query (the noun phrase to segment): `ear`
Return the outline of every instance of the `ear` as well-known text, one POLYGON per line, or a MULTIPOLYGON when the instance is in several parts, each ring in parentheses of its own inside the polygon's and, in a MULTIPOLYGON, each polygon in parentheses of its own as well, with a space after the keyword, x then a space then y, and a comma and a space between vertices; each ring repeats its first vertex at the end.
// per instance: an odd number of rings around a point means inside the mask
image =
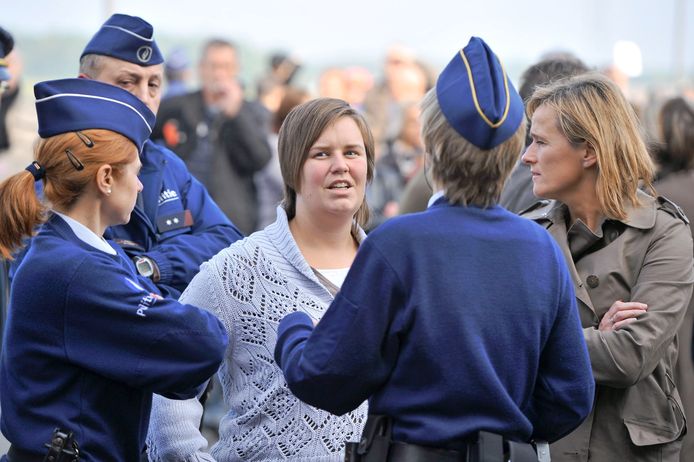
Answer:
POLYGON ((593 147, 590 143, 586 143, 585 151, 582 159, 583 167, 586 168, 590 168, 597 165, 597 156, 593 147))
POLYGON ((114 181, 113 172, 113 167, 109 164, 104 164, 97 170, 96 177, 96 186, 98 191, 102 194, 107 196, 111 194, 112 189, 114 181))

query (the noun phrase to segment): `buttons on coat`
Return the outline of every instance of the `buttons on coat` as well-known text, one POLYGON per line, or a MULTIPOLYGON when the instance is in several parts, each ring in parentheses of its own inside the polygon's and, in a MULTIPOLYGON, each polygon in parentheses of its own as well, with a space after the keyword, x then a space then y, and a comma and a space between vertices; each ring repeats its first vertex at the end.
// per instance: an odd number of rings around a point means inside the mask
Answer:
POLYGON ((589 275, 586 279, 587 284, 590 288, 594 288, 598 287, 600 282, 598 276, 594 275, 589 275))

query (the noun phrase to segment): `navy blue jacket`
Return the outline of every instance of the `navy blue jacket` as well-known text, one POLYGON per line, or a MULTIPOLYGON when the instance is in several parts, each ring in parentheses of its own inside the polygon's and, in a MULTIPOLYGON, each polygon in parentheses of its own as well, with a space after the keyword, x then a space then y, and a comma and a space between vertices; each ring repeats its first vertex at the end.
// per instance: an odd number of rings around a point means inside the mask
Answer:
POLYGON ((74 432, 84 461, 138 461, 145 441, 153 393, 180 399, 194 397, 203 382, 215 373, 222 359, 228 340, 222 324, 212 315, 195 307, 152 295, 155 289, 150 280, 137 276, 125 253, 110 255, 94 248, 77 238, 67 223, 55 214, 40 230, 13 279, 9 311, 0 365, 0 400, 2 411, 0 427, 6 438, 20 449, 45 455, 44 443, 48 442, 54 428, 59 427, 74 432))
POLYGON ((198 271, 200 265, 243 236, 224 214, 210 196, 204 186, 191 175, 182 160, 169 150, 148 140, 141 155, 142 168, 139 177, 144 187, 141 197, 132 214, 129 224, 112 227, 107 230, 105 237, 114 240, 125 249, 129 256, 145 255, 153 259, 159 267, 161 278, 157 284, 162 295, 177 298, 198 271))
POLYGON ((497 206, 487 209, 453 206, 441 200, 425 212, 397 217, 378 227, 362 244, 340 292, 316 328, 304 313, 291 313, 280 322, 275 356, 293 393, 303 401, 336 414, 347 412, 369 397, 369 412, 393 417, 393 440, 459 450, 478 430, 489 430, 523 442, 533 438, 554 441, 579 425, 591 410, 594 391, 594 380, 576 308, 573 289, 561 251, 544 229, 497 206))

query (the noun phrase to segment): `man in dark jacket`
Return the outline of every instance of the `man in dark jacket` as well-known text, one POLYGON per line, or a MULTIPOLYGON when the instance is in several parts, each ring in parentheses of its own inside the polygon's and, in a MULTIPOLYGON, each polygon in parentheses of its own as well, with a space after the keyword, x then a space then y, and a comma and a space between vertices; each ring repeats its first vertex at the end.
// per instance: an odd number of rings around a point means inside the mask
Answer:
POLYGON ((160 139, 183 159, 190 170, 208 189, 226 215, 246 234, 255 230, 257 221, 257 198, 253 177, 271 159, 271 151, 263 127, 263 119, 250 103, 244 101, 243 89, 237 79, 238 63, 236 49, 232 43, 214 38, 204 46, 199 66, 201 90, 165 100, 162 105, 152 139, 160 139))

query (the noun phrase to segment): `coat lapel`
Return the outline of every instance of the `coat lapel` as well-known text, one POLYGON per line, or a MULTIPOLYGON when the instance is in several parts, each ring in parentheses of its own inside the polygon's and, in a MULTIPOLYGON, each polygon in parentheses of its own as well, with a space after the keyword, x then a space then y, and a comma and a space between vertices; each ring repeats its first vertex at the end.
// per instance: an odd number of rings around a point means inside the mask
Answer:
POLYGON ((567 239, 567 229, 562 219, 557 222, 550 222, 551 224, 547 229, 561 248, 563 254, 573 282, 576 297, 592 311, 596 313, 585 285, 580 276, 571 256, 567 239))

